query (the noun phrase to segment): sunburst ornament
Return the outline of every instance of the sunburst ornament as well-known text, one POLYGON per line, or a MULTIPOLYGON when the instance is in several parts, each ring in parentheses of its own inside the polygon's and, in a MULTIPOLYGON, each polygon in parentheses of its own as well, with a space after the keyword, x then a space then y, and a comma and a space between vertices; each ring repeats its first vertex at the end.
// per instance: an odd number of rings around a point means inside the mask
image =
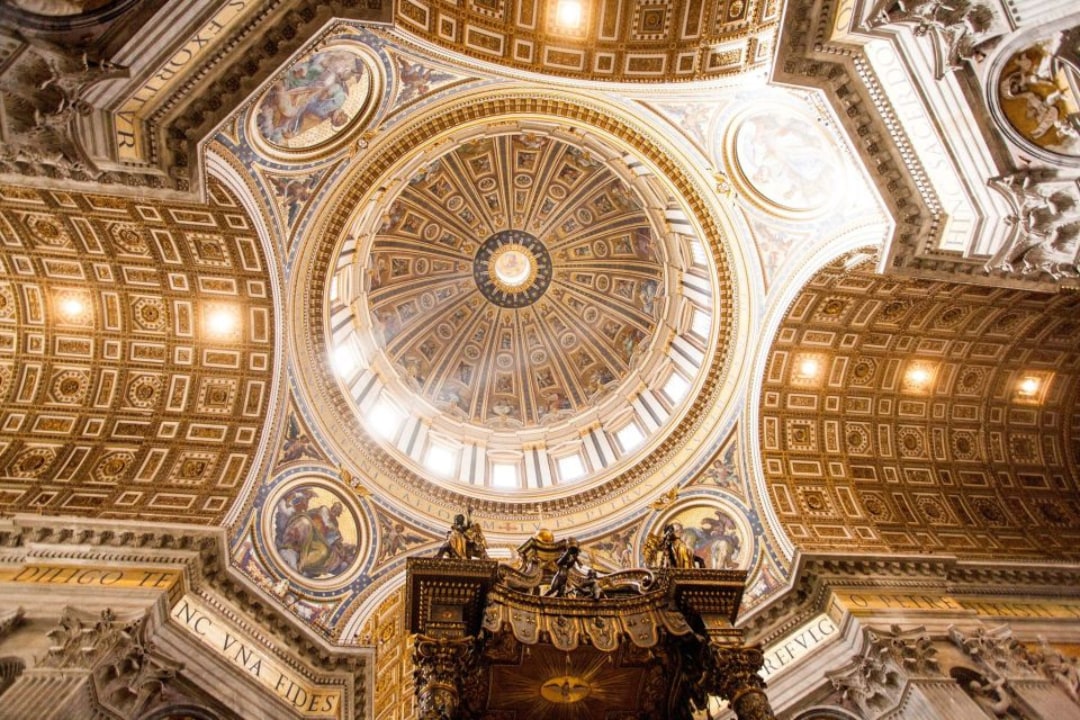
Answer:
POLYGON ((638 708, 640 686, 644 677, 641 667, 619 667, 611 654, 580 648, 572 656, 549 646, 533 646, 524 666, 494 668, 491 686, 499 688, 497 695, 492 696, 489 710, 513 710, 523 720, 588 720, 612 710, 629 710, 638 708))

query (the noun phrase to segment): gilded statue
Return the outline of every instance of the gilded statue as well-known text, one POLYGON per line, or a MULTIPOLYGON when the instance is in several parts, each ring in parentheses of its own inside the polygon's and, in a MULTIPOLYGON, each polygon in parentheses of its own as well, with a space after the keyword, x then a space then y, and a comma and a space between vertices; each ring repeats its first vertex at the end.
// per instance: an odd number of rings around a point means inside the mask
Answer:
POLYGON ((704 561, 696 556, 688 544, 679 535, 673 522, 665 525, 661 535, 651 534, 646 538, 644 551, 647 566, 691 569, 704 566, 704 561))
POLYGON ((468 515, 460 514, 455 515, 454 521, 447 533, 447 539, 436 554, 436 558, 449 557, 453 559, 484 559, 488 558, 486 542, 482 529, 478 522, 472 521, 470 511, 468 515))

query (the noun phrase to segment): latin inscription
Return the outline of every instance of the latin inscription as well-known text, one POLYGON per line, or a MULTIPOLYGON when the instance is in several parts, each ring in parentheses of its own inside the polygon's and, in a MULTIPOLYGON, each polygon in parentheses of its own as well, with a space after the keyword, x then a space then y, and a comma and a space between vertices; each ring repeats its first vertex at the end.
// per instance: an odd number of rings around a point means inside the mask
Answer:
POLYGON ((828 615, 822 614, 803 625, 794 632, 786 636, 780 641, 765 648, 763 668, 757 673, 766 680, 806 655, 836 633, 837 627, 828 615))
POLYGON ((58 585, 76 585, 81 586, 139 588, 167 590, 173 586, 178 578, 178 573, 173 571, 119 569, 28 565, 18 569, 5 569, 0 572, 0 582, 11 582, 58 585))
POLYGON ((243 15, 245 10, 254 4, 253 0, 231 0, 212 18, 183 46, 174 53, 125 103, 115 115, 116 139, 120 161, 142 160, 144 151, 142 144, 142 120, 155 99, 163 96, 175 78, 190 68, 222 35, 225 31, 243 15))
POLYGON ((836 601, 844 608, 854 612, 865 611, 890 611, 897 610, 927 612, 963 612, 974 613, 980 616, 999 618, 1044 619, 1080 619, 1080 605, 1066 602, 1022 602, 1009 599, 1003 600, 972 598, 959 598, 941 595, 877 593, 862 593, 839 591, 835 594, 836 601))
POLYGON ((266 653, 255 642, 228 626, 222 618, 212 615, 194 598, 185 595, 175 606, 171 614, 174 620, 231 663, 256 680, 305 717, 322 718, 339 718, 341 709, 341 689, 311 685, 274 657, 266 653))

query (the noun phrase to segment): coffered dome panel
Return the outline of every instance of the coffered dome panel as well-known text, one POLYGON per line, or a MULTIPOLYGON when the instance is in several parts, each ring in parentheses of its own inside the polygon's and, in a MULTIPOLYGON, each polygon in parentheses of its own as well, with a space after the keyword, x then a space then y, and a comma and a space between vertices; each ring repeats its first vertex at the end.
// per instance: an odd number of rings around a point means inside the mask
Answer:
POLYGON ((657 320, 666 313, 665 250, 638 194, 601 159, 565 141, 526 132, 471 140, 424 166, 393 200, 370 248, 368 312, 388 364, 396 369, 399 379, 429 404, 475 426, 507 429, 545 426, 603 403, 643 362, 657 333, 657 320))
POLYGON ((1076 556, 1080 531, 1080 488, 1076 484, 1080 431, 1077 412, 1080 360, 1079 302, 1075 296, 1051 296, 1010 290, 880 277, 874 273, 872 255, 840 258, 817 274, 794 300, 772 344, 761 389, 761 458, 769 501, 792 541, 803 550, 938 551, 969 557, 1036 556, 1076 556))
POLYGON ((659 483, 656 463, 669 462, 669 474, 692 455, 686 441, 705 430, 703 420, 726 408, 722 378, 728 372, 734 291, 727 251, 710 206, 674 159, 632 125, 562 98, 537 98, 524 93, 492 103, 470 100, 450 109, 433 109, 428 121, 384 141, 367 156, 378 161, 358 164, 326 207, 319 232, 340 239, 324 261, 312 255, 302 289, 310 310, 326 317, 325 338, 312 337, 311 366, 305 376, 331 436, 375 484, 411 487, 441 506, 461 508, 469 495, 477 512, 512 513, 515 500, 542 501, 573 488, 594 503, 628 483, 659 483))

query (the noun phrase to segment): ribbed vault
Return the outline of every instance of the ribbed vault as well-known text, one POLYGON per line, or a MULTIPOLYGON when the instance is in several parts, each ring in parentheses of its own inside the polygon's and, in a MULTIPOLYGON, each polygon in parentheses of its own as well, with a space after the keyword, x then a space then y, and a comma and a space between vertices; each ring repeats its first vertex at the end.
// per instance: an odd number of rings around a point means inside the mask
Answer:
POLYGON ((792 304, 773 341, 761 390, 761 457, 769 499, 792 541, 803 550, 937 551, 972 557, 1035 556, 1074 557, 1080 555, 1080 475, 1080 417, 1077 412, 1080 365, 1080 299, 1074 295, 1051 296, 1011 290, 879 277, 872 272, 872 259, 858 255, 834 261, 813 277, 792 304))

